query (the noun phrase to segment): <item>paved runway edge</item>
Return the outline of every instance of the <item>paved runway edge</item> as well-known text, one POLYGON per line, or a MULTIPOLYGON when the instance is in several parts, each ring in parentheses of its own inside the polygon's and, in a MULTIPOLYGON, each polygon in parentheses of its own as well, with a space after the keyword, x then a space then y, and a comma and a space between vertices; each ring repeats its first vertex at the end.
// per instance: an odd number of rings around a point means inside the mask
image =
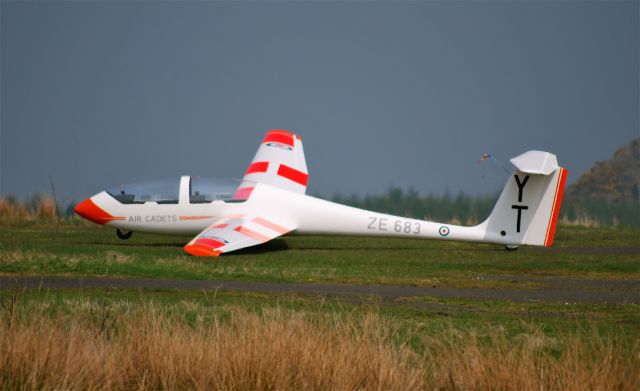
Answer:
MULTIPOLYGON (((394 299, 402 297, 418 297, 457 298, 491 300, 502 300, 522 302, 533 301, 571 303, 607 303, 611 304, 640 303, 640 293, 639 284, 634 281, 617 281, 622 283, 629 282, 631 284, 623 284, 625 289, 601 289, 595 290, 554 288, 550 289, 502 289, 480 288, 418 287, 405 286, 292 283, 247 282, 241 281, 149 279, 141 278, 99 278, 95 277, 85 278, 22 276, 0 276, 0 289, 4 290, 13 288, 36 289, 78 289, 87 288, 156 289, 244 291, 268 293, 295 294, 307 294, 333 296, 376 296, 386 299, 394 299)), ((595 280, 601 283, 606 280, 595 280)))

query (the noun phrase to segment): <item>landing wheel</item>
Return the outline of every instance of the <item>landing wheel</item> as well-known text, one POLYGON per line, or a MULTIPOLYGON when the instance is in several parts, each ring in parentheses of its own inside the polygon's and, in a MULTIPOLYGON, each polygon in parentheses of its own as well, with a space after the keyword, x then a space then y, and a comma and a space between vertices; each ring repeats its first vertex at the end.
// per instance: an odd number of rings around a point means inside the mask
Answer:
POLYGON ((125 240, 129 239, 132 235, 132 231, 126 231, 118 229, 117 228, 116 233, 119 239, 125 240))
POLYGON ((515 245, 505 245, 505 250, 510 251, 514 251, 518 250, 519 246, 515 245))

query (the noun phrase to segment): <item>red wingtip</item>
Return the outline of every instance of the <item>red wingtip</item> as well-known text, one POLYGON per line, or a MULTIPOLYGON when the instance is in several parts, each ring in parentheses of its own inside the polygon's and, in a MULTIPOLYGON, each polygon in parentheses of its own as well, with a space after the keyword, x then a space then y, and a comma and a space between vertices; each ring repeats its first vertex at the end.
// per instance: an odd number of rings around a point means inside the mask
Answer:
POLYGON ((189 244, 184 247, 184 251, 193 256, 206 256, 215 257, 219 256, 222 252, 207 246, 196 244, 189 244))
POLYGON ((125 220, 125 216, 114 216, 105 211, 98 206, 89 198, 74 206, 74 212, 86 219, 96 223, 102 225, 114 220, 125 220))

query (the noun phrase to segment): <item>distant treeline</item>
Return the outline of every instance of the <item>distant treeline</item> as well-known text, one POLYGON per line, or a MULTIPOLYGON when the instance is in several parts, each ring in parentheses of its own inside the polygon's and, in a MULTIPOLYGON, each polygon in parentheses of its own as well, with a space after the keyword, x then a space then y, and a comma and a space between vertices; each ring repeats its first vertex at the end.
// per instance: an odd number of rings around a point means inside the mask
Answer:
POLYGON ((471 225, 481 222, 489 215, 499 195, 472 196, 464 193, 453 195, 446 191, 443 195, 428 194, 422 195, 412 187, 407 190, 391 186, 384 194, 360 196, 353 194, 347 196, 339 194, 335 194, 331 197, 331 201, 359 208, 402 216, 435 221, 471 225))
MULTIPOLYGON (((414 189, 404 190, 397 187, 389 187, 385 194, 360 196, 354 194, 345 196, 337 193, 331 197, 332 201, 360 208, 386 213, 421 219, 458 224, 473 225, 481 222, 489 216, 497 200, 499 193, 481 196, 474 196, 463 193, 453 195, 447 192, 441 195, 430 194, 422 195, 414 189)), ((572 200, 570 196, 564 198, 561 210, 561 223, 591 226, 612 226, 619 225, 640 227, 640 203, 616 203, 599 200, 572 200)))
MULTIPOLYGON (((331 197, 331 201, 378 212, 448 223, 468 225, 478 224, 489 216, 500 194, 477 196, 460 193, 454 195, 447 192, 441 195, 433 194, 422 195, 414 189, 404 190, 398 187, 389 187, 384 194, 360 196, 335 194, 331 197)), ((614 203, 601 200, 572 200, 569 194, 563 201, 561 212, 561 223, 591 226, 614 226, 618 225, 640 227, 640 203, 614 203)), ((21 201, 15 197, 0 197, 0 225, 20 225, 34 223, 58 223, 58 214, 62 223, 79 223, 82 219, 74 217, 75 202, 56 208, 54 200, 48 195, 35 195, 21 201)))
POLYGON ((635 202, 617 203, 609 202, 602 200, 585 200, 578 202, 573 199, 569 196, 563 202, 561 213, 562 222, 572 224, 591 226, 623 226, 640 227, 640 204, 635 202))

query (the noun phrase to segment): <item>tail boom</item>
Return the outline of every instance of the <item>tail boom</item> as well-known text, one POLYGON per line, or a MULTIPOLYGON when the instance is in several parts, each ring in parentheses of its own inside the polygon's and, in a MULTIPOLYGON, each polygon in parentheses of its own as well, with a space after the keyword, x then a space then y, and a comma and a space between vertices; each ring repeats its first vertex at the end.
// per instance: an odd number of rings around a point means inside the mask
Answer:
POLYGON ((468 227, 395 216, 347 206, 264 184, 258 184, 248 203, 260 208, 268 204, 270 210, 278 212, 295 223, 296 228, 293 234, 314 234, 422 238, 496 243, 506 245, 524 245, 552 246, 568 171, 558 166, 554 155, 544 152, 533 151, 523 155, 526 159, 514 162, 516 169, 507 182, 490 216, 482 223, 476 226, 468 227))
POLYGON ((484 242, 508 245, 521 245, 552 246, 554 238, 568 172, 557 164, 556 156, 548 152, 530 151, 511 159, 516 169, 506 184, 490 216, 482 223, 476 226, 468 227, 411 219, 372 212, 318 200, 308 207, 303 214, 310 213, 315 215, 299 225, 299 230, 321 234, 332 234, 407 237, 484 242))

